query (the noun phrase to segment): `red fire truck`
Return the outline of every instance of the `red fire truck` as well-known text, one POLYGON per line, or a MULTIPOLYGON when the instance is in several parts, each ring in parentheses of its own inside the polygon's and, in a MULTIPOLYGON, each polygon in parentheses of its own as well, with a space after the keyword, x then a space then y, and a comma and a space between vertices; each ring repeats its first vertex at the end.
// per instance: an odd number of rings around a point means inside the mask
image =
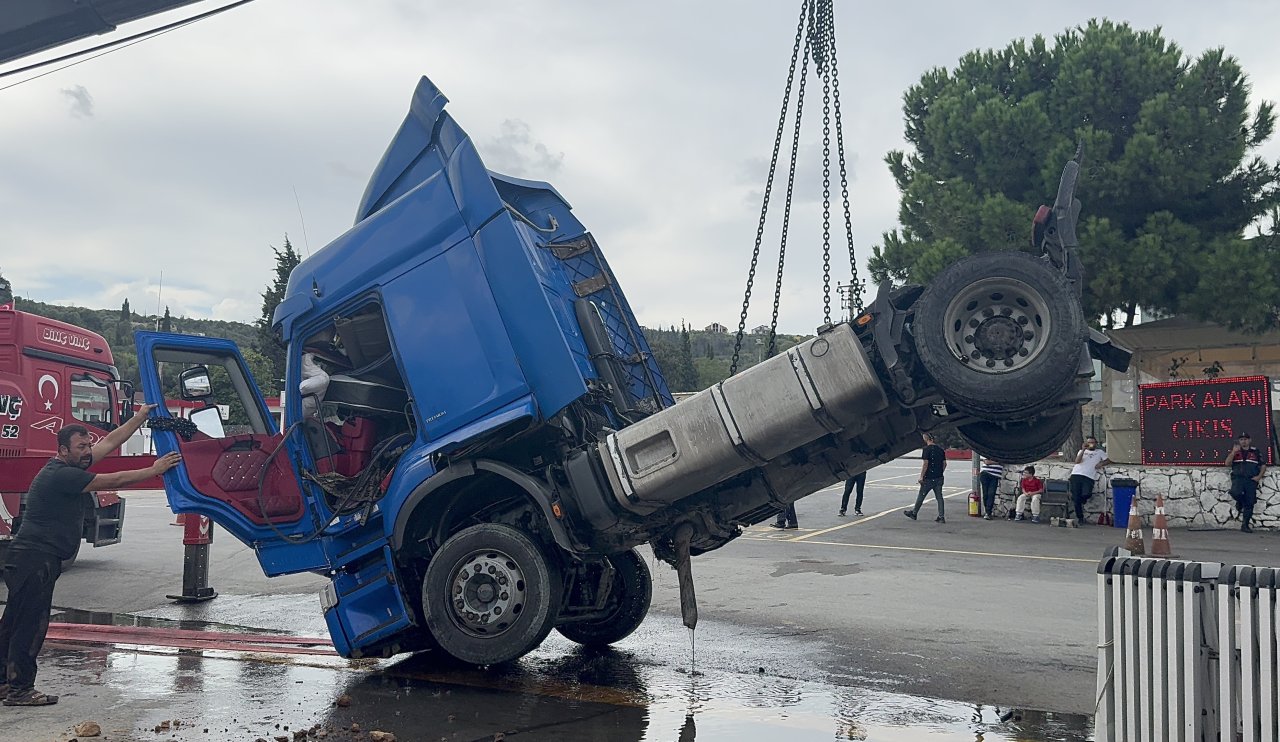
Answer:
MULTIPOLYGON (((0 305, 0 563, 13 532, 19 527, 25 490, 38 471, 57 450, 56 434, 63 425, 79 423, 85 425, 96 442, 133 413, 132 384, 120 381, 108 343, 100 336, 83 328, 17 310, 7 303, 0 305)), ((115 544, 121 539, 125 502, 114 492, 93 493, 94 507, 85 514, 84 541, 97 547, 115 544)), ((95 474, 147 465, 137 457, 112 456, 94 465, 95 474)), ((163 488, 160 479, 138 484, 137 488, 163 488)))

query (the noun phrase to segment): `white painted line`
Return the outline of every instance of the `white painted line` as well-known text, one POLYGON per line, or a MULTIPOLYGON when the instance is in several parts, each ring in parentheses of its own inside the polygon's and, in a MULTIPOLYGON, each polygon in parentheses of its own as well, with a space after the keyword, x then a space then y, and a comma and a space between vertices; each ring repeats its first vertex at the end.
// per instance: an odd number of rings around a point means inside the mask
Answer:
MULTIPOLYGON (((817 536, 866 523, 891 514, 901 512, 900 508, 893 508, 879 513, 818 531, 788 539, 790 541, 803 541, 814 536, 817 536)), ((953 488, 943 487, 944 499, 950 499, 960 494, 966 494, 970 491, 966 488, 953 488), (945 492, 949 489, 955 490, 949 494, 945 492)), ((918 490, 918 485, 914 487, 909 487, 905 485, 894 485, 892 486, 918 490)))

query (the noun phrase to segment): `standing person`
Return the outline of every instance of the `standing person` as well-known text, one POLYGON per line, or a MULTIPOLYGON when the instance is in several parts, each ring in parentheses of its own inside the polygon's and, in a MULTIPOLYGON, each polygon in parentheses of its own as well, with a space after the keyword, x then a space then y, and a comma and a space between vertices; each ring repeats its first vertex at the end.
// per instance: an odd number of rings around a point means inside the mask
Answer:
POLYGON ((927 493, 932 490, 937 501, 938 515, 935 522, 945 523, 945 506, 942 491, 946 464, 945 451, 935 443, 934 437, 926 432, 922 437, 925 445, 922 451, 922 466, 919 480, 920 488, 913 508, 905 511, 904 515, 912 520, 916 520, 927 493))
POLYGON ((1024 468, 1019 484, 1019 494, 1017 498, 1014 511, 1017 521, 1024 521, 1024 512, 1029 498, 1032 515, 1031 523, 1040 523, 1041 500, 1044 488, 1044 482, 1035 476, 1035 467, 1030 465, 1024 468))
POLYGON ((150 467, 107 474, 92 474, 85 469, 121 446, 142 424, 155 405, 143 405, 135 416, 94 445, 86 427, 75 423, 61 428, 57 434, 58 453, 38 473, 29 487, 23 523, 10 544, 5 579, 9 598, 0 622, 0 666, 6 673, 0 685, 4 706, 46 706, 57 702, 58 697, 34 689, 38 655, 47 632, 55 583, 60 575, 62 560, 73 558, 78 551, 88 492, 110 490, 161 475, 181 461, 178 454, 171 453, 159 458, 150 467))
POLYGON ((1236 502, 1242 521, 1241 532, 1252 533, 1250 524, 1258 489, 1266 468, 1261 452, 1251 445, 1251 435, 1243 431, 1238 437, 1238 441, 1226 459, 1225 464, 1231 468, 1231 485, 1230 494, 1236 502))
POLYGON ((1101 475, 1101 469, 1111 463, 1104 449, 1100 448, 1095 437, 1089 436, 1075 458, 1075 464, 1069 478, 1069 485, 1078 524, 1086 525, 1083 510, 1084 503, 1091 498, 1096 481, 1101 475))
POLYGON ((864 471, 846 480, 845 483, 838 515, 845 516, 851 493, 856 489, 856 497, 854 507, 854 514, 858 516, 863 515, 861 508, 866 481, 867 476, 867 472, 864 471))
POLYGON ((984 519, 991 521, 999 484, 1003 477, 1003 466, 987 458, 983 458, 979 480, 985 514, 984 519))

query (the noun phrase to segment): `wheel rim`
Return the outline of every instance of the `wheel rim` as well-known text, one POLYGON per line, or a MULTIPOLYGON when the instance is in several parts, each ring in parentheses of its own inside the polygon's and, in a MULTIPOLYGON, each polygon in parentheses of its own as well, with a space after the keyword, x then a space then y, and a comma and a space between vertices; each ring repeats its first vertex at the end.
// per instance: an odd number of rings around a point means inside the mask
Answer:
POLYGON ((520 566, 512 557, 498 550, 488 549, 472 552, 460 560, 450 576, 449 616, 460 630, 474 637, 489 638, 501 635, 509 630, 524 609, 526 593, 526 581, 520 566))
POLYGON ((975 370, 987 374, 1002 374, 1016 371, 1032 363, 1047 347, 1046 340, 1052 329, 1047 305, 1041 294, 1022 281, 1006 277, 995 277, 975 282, 959 294, 948 304, 944 317, 948 343, 959 359, 975 370))

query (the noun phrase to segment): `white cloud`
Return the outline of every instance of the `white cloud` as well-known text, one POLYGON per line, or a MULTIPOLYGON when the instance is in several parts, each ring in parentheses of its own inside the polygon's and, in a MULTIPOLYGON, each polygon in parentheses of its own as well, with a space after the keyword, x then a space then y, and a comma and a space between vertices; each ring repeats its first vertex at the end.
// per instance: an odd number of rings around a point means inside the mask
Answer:
MULTIPOLYGON (((417 78, 425 73, 451 98, 450 109, 494 168, 553 182, 604 247, 643 323, 736 324, 799 3, 665 0, 632 5, 578 0, 532 0, 519 4, 409 0, 274 0, 250 5, 0 93, 0 262, 17 291, 41 299, 115 308, 127 296, 139 311, 154 311, 160 271, 165 275, 164 303, 176 314, 253 321, 273 266, 270 249, 287 232, 304 251, 296 190, 312 252, 349 228, 366 180, 401 121, 417 78)), ((1254 99, 1280 99, 1280 54, 1265 29, 1280 27, 1280 7, 1240 1, 1211 4, 1123 4, 1085 0, 1026 11, 1019 3, 837 4, 845 143, 854 171, 850 195, 857 248, 864 261, 882 233, 896 225, 897 193, 881 158, 902 145, 901 93, 933 65, 951 65, 969 49, 1005 46, 1012 38, 1055 33, 1099 15, 1162 29, 1190 54, 1223 45, 1252 77, 1254 99)), ((780 326, 787 331, 810 331, 821 321, 817 133, 805 130, 803 180, 798 186, 780 326)), ((749 327, 768 321, 777 246, 776 220, 765 241, 749 327)), ((214 6, 208 2, 122 28, 121 35, 214 6)), ((820 116, 820 88, 809 87, 809 115, 820 116)), ((834 276, 847 281, 848 265, 836 257, 834 276)), ((1280 160, 1280 139, 1262 153, 1280 160)), ((106 40, 100 36, 56 53, 106 40)))

